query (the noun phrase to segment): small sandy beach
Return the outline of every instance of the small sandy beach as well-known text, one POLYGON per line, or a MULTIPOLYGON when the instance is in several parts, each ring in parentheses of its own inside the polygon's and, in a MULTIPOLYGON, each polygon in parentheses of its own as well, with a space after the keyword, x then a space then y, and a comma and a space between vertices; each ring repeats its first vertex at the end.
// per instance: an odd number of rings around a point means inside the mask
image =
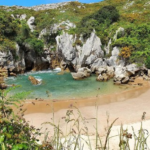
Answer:
MULTIPOLYGON (((68 101, 63 101, 59 102, 55 101, 53 102, 37 101, 29 101, 25 104, 25 108, 27 108, 28 109, 26 113, 25 118, 29 121, 31 125, 33 125, 38 128, 42 126, 43 130, 47 127, 51 134, 52 132, 53 134, 53 129, 50 125, 40 125, 44 122, 51 122, 53 117, 52 108, 54 108, 54 113, 55 123, 57 124, 59 123, 62 130, 64 131, 66 128, 66 124, 63 118, 66 114, 67 109, 73 110, 76 117, 77 117, 78 111, 71 106, 76 106, 79 110, 83 117, 87 119, 87 124, 86 124, 89 130, 89 134, 92 136, 95 132, 94 125, 95 127, 95 123, 96 122, 91 119, 96 117, 96 110, 95 103, 97 103, 98 111, 97 116, 99 128, 99 133, 103 138, 105 135, 105 129, 107 126, 107 118, 109 115, 109 124, 115 120, 117 118, 119 119, 115 122, 115 126, 114 129, 121 125, 122 124, 131 124, 141 122, 141 119, 143 112, 146 112, 146 120, 150 120, 150 91, 149 86, 150 88, 149 82, 145 81, 142 81, 141 79, 131 84, 133 84, 141 82, 144 82, 142 86, 138 86, 135 88, 128 90, 117 95, 107 95, 103 97, 93 98, 88 99, 84 99, 79 101, 72 100, 71 103, 68 99, 68 101), (105 101, 100 101, 101 98, 105 101)), ((150 125, 149 123, 149 128, 147 124, 147 126, 150 130, 150 125)))

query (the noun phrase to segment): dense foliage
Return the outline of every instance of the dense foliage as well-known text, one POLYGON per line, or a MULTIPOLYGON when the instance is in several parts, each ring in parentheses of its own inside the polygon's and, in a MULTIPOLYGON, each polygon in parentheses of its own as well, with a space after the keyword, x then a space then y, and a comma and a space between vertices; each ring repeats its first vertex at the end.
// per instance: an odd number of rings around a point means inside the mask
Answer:
POLYGON ((117 21, 119 18, 119 13, 117 9, 113 6, 108 5, 110 6, 105 6, 96 12, 90 15, 83 18, 77 27, 77 29, 78 33, 82 33, 84 38, 90 37, 89 36, 93 29, 96 29, 96 31, 101 32, 102 32, 104 26, 105 29, 109 27, 112 23, 117 21))
POLYGON ((26 42, 32 50, 36 50, 35 51, 38 55, 42 54, 44 47, 44 45, 42 41, 35 38, 29 38, 25 40, 25 44, 26 42))
POLYGON ((0 90, 0 150, 51 150, 52 148, 51 144, 46 142, 40 145, 38 143, 38 135, 39 137, 42 133, 41 134, 40 129, 36 129, 35 127, 29 125, 29 123, 23 118, 25 110, 23 108, 23 104, 20 104, 20 100, 21 100, 27 96, 30 92, 26 92, 18 93, 10 97, 7 96, 8 92, 15 88, 15 87, 4 90, 0 90), (18 113, 16 114, 14 114, 14 112, 12 108, 13 105, 18 106, 18 113))

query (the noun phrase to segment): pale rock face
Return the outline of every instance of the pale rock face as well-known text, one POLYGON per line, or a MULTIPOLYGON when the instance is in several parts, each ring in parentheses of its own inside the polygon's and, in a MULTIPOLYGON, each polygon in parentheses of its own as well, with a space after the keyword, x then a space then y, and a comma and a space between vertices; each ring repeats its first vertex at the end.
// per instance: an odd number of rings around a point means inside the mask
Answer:
POLYGON ((115 69, 115 73, 114 82, 118 84, 127 83, 129 80, 129 75, 127 71, 126 72, 126 67, 118 66, 116 66, 115 69))
POLYGON ((96 70, 96 74, 100 75, 101 74, 106 73, 107 69, 106 67, 99 67, 97 71, 96 70))
POLYGON ((94 62, 97 58, 98 57, 92 54, 87 58, 87 61, 86 59, 85 64, 90 65, 94 63, 94 62))
POLYGON ((105 67, 100 67, 96 72, 97 75, 98 73, 97 81, 106 81, 114 77, 114 68, 112 67, 107 66, 105 67))
MULTIPOLYGON (((102 49, 101 50, 101 45, 102 45, 100 40, 101 39, 96 36, 95 31, 93 31, 90 36, 83 45, 82 47, 78 45, 74 46, 73 46, 76 40, 76 37, 71 36, 73 35, 69 35, 69 34, 64 32, 63 35, 58 36, 56 37, 57 45, 57 51, 60 57, 61 55, 63 59, 65 61, 70 61, 70 63, 74 64, 74 65, 76 69, 81 67, 84 66, 93 64, 97 58, 102 58, 104 55, 104 53, 102 49)), ((79 37, 82 38, 82 37, 83 36, 79 37)), ((84 40, 80 39, 82 40, 81 42, 84 40)))
POLYGON ((2 66, 10 70, 11 71, 15 71, 20 72, 20 71, 25 69, 24 53, 25 52, 20 51, 18 44, 16 44, 16 55, 19 59, 15 61, 11 52, 10 51, 6 52, 0 52, 0 66, 2 66))
POLYGON ((108 66, 107 65, 106 61, 101 58, 97 58, 91 66, 92 73, 93 72, 99 70, 99 68, 104 67, 108 66))
POLYGON ((136 64, 129 64, 131 65, 127 65, 126 68, 126 69, 130 75, 136 75, 134 74, 140 70, 137 66, 136 64))
POLYGON ((132 75, 136 75, 134 74, 140 70, 137 66, 136 64, 131 64, 125 67, 119 66, 117 66, 115 68, 115 76, 114 80, 115 82, 126 83, 129 81, 129 77, 132 75))
POLYGON ((135 1, 130 1, 132 2, 127 2, 125 6, 124 5, 123 9, 127 9, 135 3, 135 1))
POLYGON ((110 66, 112 67, 107 66, 107 76, 108 74, 109 78, 113 78, 114 76, 114 67, 110 66))
POLYGON ((56 37, 57 46, 57 50, 58 54, 59 55, 66 61, 72 61, 75 57, 76 56, 75 51, 75 47, 73 47, 73 43, 75 42, 75 38, 74 40, 73 35, 69 35, 68 33, 63 32, 63 34, 59 36, 56 37))
POLYGON ((32 33, 34 31, 35 27, 34 23, 35 21, 35 17, 31 16, 28 20, 27 23, 32 33))
POLYGON ((115 42, 117 39, 118 34, 120 34, 124 35, 125 31, 125 29, 121 27, 119 27, 117 31, 116 32, 116 33, 113 38, 115 42))
POLYGON ((13 19, 16 19, 14 15, 12 13, 11 16, 13 19))
POLYGON ((112 51, 112 56, 108 59, 107 60, 107 64, 108 62, 109 66, 115 66, 119 65, 124 66, 125 62, 123 60, 119 60, 118 58, 120 51, 118 47, 114 47, 112 51))
POLYGON ((8 69, 13 69, 14 67, 13 56, 11 52, 9 51, 7 52, 0 52, 0 66, 2 66, 8 69))
POLYGON ((83 46, 82 49, 82 53, 80 59, 80 63, 81 65, 85 64, 85 62, 91 54, 93 54, 99 58, 99 57, 103 57, 104 55, 104 53, 102 49, 101 48, 102 45, 99 37, 96 36, 95 32, 94 30, 91 34, 90 39, 89 37, 83 46))
POLYGON ((104 47, 104 49, 107 55, 108 53, 109 55, 110 49, 111 43, 112 43, 111 39, 110 39, 107 46, 104 47))
POLYGON ((20 17, 20 20, 25 20, 27 16, 26 14, 22 14, 20 17))
POLYGON ((24 51, 22 51, 17 43, 16 44, 16 55, 18 58, 19 59, 15 62, 14 63, 14 67, 16 68, 14 68, 16 72, 20 72, 25 70, 25 61, 24 57, 25 57, 24 51))

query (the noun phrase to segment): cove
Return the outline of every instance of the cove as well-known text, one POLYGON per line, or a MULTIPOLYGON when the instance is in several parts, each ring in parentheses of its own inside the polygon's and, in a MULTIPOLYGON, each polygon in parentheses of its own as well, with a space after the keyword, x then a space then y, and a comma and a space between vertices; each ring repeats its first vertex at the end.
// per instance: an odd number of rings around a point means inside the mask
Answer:
POLYGON ((10 77, 6 79, 6 83, 9 85, 16 84, 14 85, 19 85, 22 87, 17 88, 9 94, 13 94, 17 92, 27 91, 31 91, 31 94, 26 98, 30 99, 41 98, 46 100, 51 99, 63 100, 68 99, 73 99, 84 98, 95 97, 101 95, 105 95, 113 93, 117 93, 126 90, 127 86, 117 86, 113 84, 113 80, 109 80, 108 82, 100 82, 96 81, 96 77, 97 76, 93 75, 90 77, 83 80, 74 80, 71 75, 70 73, 64 73, 63 75, 59 75, 57 71, 48 70, 48 71, 31 72, 21 75, 16 76, 18 77, 10 77), (28 79, 29 76, 33 76, 37 79, 42 80, 42 84, 38 85, 32 85, 32 84, 28 79))

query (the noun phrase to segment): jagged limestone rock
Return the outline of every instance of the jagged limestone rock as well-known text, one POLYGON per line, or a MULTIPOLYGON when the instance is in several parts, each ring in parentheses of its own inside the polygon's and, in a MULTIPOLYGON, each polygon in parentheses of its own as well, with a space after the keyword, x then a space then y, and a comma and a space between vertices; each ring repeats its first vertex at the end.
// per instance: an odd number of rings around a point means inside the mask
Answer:
POLYGON ((124 35, 125 31, 125 29, 121 27, 119 27, 115 34, 113 38, 115 42, 117 40, 118 36, 118 34, 124 35))
MULTIPOLYGON (((63 34, 59 36, 56 37, 57 45, 57 52, 62 59, 68 63, 72 63, 74 66, 76 71, 79 67, 80 68, 87 65, 91 65, 97 60, 95 59, 102 58, 104 55, 104 53, 102 49, 101 50, 101 45, 102 45, 99 37, 97 37, 95 32, 94 30, 91 34, 91 36, 83 43, 83 46, 75 45, 74 46, 76 39, 76 35, 74 38, 73 36, 68 34, 68 33, 63 32, 63 34)), ((81 43, 83 41, 82 39, 81 43)))
POLYGON ((118 59, 120 52, 120 51, 118 47, 114 47, 111 53, 111 57, 107 59, 107 62, 109 66, 118 66, 119 65, 124 66, 125 64, 124 60, 119 60, 119 57, 118 59))
POLYGON ((106 67, 107 65, 106 61, 105 60, 101 58, 97 58, 91 66, 92 73, 93 72, 98 71, 98 69, 102 67, 106 67))
POLYGON ((82 51, 81 55, 79 59, 80 59, 80 64, 83 65, 84 65, 86 61, 91 55, 92 54, 96 56, 95 59, 96 57, 100 58, 98 57, 103 57, 104 55, 104 53, 102 49, 101 48, 102 45, 101 42, 100 38, 98 37, 97 36, 94 30, 91 34, 91 36, 86 40, 87 41, 83 44, 82 51))
POLYGON ((56 37, 57 47, 57 52, 60 57, 67 62, 67 61, 71 62, 76 56, 75 46, 74 48, 73 44, 75 41, 74 37, 72 36, 74 35, 70 35, 67 33, 63 32, 63 34, 61 35, 56 37))
POLYGON ((32 33, 35 29, 35 24, 34 26, 35 21, 35 17, 33 16, 32 16, 28 19, 27 23, 32 33))
POLYGON ((27 16, 26 14, 22 14, 20 17, 20 20, 26 20, 27 16))
POLYGON ((107 46, 104 47, 105 53, 108 55, 110 52, 111 43, 112 43, 111 39, 110 39, 107 45, 107 46))

